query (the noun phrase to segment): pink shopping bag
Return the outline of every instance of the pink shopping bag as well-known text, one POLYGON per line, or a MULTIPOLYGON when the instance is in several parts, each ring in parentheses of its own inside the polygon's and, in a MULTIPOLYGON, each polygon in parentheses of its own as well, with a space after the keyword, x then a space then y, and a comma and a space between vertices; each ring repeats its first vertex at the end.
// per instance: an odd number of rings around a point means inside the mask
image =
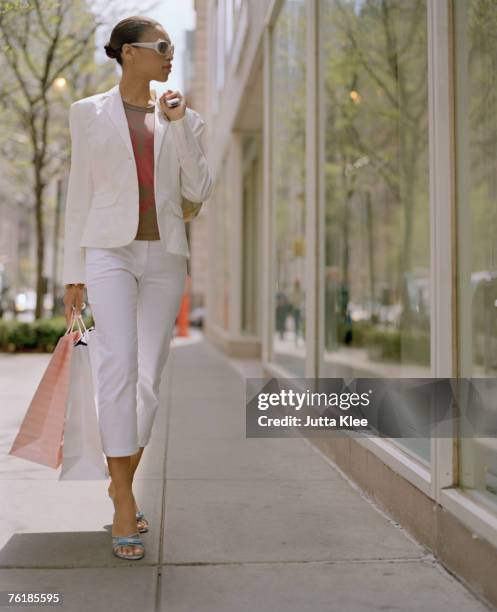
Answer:
POLYGON ((63 455, 62 450, 65 418, 69 387, 69 382, 71 359, 74 344, 78 341, 81 335, 81 330, 72 331, 74 317, 65 333, 58 341, 48 365, 29 406, 16 437, 8 454, 22 458, 54 468, 60 467, 63 455))

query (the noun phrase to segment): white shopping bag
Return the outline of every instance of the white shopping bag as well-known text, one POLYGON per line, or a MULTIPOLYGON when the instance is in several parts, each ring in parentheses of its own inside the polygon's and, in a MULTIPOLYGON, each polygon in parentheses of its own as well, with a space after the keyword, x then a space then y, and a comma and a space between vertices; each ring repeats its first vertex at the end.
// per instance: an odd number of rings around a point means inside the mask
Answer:
POLYGON ((94 327, 90 327, 85 334, 85 339, 83 340, 87 343, 93 384, 94 399, 97 415, 99 410, 98 403, 97 382, 97 369, 98 351, 97 346, 98 332, 94 327))
POLYGON ((95 390, 96 358, 96 340, 94 327, 86 329, 80 316, 78 324, 82 323, 84 329, 80 341, 74 346, 72 355, 69 392, 64 430, 62 467, 60 473, 59 480, 96 480, 109 478, 109 474, 102 448, 98 422, 95 390))

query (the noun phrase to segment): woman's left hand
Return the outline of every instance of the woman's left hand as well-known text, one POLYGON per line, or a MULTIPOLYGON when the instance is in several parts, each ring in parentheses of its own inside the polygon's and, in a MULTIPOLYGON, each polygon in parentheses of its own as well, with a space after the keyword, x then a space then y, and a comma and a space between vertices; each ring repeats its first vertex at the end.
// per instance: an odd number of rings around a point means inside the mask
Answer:
POLYGON ((172 121, 180 119, 185 116, 186 104, 183 96, 178 90, 172 91, 173 90, 168 90, 162 94, 159 99, 159 103, 162 110, 169 120, 172 121), (181 103, 176 106, 177 107, 169 108, 165 101, 175 98, 179 98, 181 103))

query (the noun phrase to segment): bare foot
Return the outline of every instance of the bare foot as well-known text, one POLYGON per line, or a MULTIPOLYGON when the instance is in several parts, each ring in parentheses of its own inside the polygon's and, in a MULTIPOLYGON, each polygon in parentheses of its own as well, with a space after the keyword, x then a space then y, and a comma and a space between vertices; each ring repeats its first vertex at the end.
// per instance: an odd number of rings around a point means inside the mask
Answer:
MULTIPOLYGON (((126 493, 119 496, 114 496, 113 500, 115 508, 114 519, 112 527, 112 536, 128 536, 137 532, 137 527, 136 516, 134 508, 134 501, 131 493, 126 493)), ((122 552, 127 555, 134 554, 141 554, 142 550, 139 546, 128 545, 121 547, 122 552)))
MULTIPOLYGON (((136 514, 139 510, 134 497, 133 493, 130 494, 133 496, 133 502, 135 513, 135 518, 137 525, 138 529, 148 528, 149 524, 147 520, 143 518, 136 519, 136 514)), ((112 480, 108 488, 108 493, 114 503, 115 492, 112 480)))

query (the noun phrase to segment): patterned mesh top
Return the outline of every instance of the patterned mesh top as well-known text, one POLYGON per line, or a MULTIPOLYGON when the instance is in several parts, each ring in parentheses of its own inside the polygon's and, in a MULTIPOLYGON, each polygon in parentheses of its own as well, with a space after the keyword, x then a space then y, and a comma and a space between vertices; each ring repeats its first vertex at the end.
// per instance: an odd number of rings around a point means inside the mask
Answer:
POLYGON ((141 107, 129 104, 123 100, 123 104, 128 123, 136 164, 139 189, 139 221, 135 240, 159 240, 160 236, 157 222, 156 207, 154 193, 154 130, 155 106, 141 107))

